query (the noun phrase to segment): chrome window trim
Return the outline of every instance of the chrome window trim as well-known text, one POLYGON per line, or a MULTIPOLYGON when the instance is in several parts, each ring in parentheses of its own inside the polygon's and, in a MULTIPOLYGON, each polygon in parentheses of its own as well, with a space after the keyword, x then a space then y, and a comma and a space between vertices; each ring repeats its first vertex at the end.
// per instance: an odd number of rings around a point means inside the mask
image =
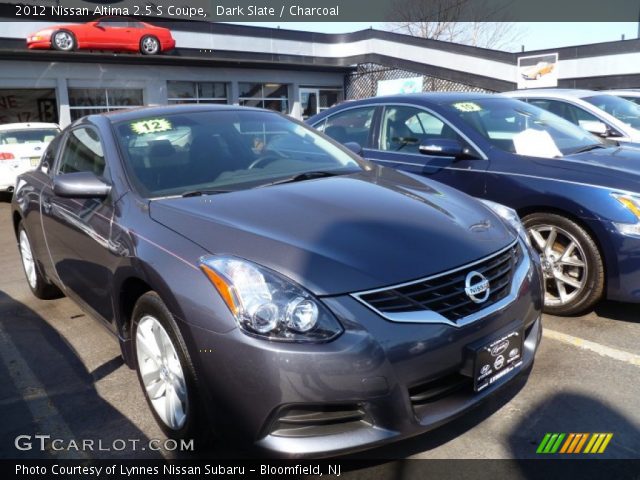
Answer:
POLYGON ((397 323, 442 324, 458 328, 463 327, 506 308, 515 301, 522 284, 531 271, 532 264, 526 245, 518 238, 507 246, 496 252, 481 259, 451 270, 412 281, 394 285, 350 294, 356 300, 385 319, 397 323), (514 272, 509 293, 506 297, 484 309, 460 319, 456 323, 438 313, 430 310, 394 313, 383 313, 365 301, 360 297, 367 294, 376 293, 419 283, 454 273, 484 262, 502 254, 516 245, 519 242, 523 255, 514 272))

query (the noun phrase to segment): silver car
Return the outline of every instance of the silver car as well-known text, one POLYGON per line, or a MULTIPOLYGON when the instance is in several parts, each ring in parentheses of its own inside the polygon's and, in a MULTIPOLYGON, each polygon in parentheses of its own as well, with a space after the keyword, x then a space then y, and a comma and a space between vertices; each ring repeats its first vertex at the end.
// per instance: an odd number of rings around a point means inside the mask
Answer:
POLYGON ((640 106, 618 96, 605 92, 575 89, 538 89, 507 92, 501 94, 524 101, 555 114, 600 137, 619 142, 640 143, 640 106))

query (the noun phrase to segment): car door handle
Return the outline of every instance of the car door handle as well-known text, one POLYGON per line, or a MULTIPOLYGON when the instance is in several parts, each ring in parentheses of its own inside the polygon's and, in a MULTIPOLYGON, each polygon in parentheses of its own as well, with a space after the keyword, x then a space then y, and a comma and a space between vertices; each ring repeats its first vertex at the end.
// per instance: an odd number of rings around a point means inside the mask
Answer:
POLYGON ((45 213, 49 214, 51 212, 52 206, 50 202, 46 200, 43 200, 42 203, 43 208, 45 212, 45 213))

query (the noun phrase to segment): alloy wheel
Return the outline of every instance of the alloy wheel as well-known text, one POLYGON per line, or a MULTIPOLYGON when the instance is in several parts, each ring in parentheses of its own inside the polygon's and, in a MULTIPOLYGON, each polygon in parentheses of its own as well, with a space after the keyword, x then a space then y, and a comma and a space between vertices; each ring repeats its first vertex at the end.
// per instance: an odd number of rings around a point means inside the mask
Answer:
POLYGON ((528 232, 534 247, 539 254, 545 283, 545 304, 549 306, 559 306, 568 304, 581 294, 587 284, 588 268, 585 251, 579 241, 571 234, 565 230, 555 225, 540 224, 529 227, 528 232))
POLYGON ((176 350, 167 332, 160 322, 152 316, 146 315, 141 318, 138 324, 136 335, 136 349, 139 372, 150 401, 156 413, 168 427, 177 431, 183 427, 187 419, 187 412, 188 399, 184 372, 176 350))
POLYGON ((19 237, 20 249, 23 265, 29 285, 34 289, 37 287, 37 276, 36 267, 29 241, 24 229, 21 229, 19 237))
POLYGON ((157 40, 155 38, 151 37, 146 37, 142 42, 142 48, 145 54, 155 54, 159 49, 159 44, 157 40))
POLYGON ((54 39, 55 46, 61 50, 69 50, 73 47, 74 41, 72 36, 70 33, 62 31, 55 34, 54 39))

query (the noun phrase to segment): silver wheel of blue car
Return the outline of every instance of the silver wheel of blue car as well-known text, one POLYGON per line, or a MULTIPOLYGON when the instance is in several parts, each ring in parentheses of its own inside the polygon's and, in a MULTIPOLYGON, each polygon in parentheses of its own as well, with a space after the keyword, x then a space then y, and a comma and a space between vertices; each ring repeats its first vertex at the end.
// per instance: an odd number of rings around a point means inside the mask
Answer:
POLYGON ((176 350, 167 332, 160 322, 152 316, 146 315, 140 319, 137 328, 135 342, 139 372, 150 402, 159 418, 164 422, 166 426, 174 430, 180 430, 186 422, 188 407, 188 397, 184 372, 176 350))
POLYGON ((557 315, 571 315, 583 312, 594 305, 604 294, 604 265, 598 248, 590 233, 571 219, 554 213, 536 213, 524 216, 523 221, 535 250, 539 252, 545 286, 545 312, 557 315))
POLYGON ((554 225, 538 225, 529 229, 529 235, 535 248, 539 253, 546 287, 545 298, 545 304, 551 306, 566 305, 575 299, 585 288, 588 272, 585 252, 577 239, 568 232, 554 225))

